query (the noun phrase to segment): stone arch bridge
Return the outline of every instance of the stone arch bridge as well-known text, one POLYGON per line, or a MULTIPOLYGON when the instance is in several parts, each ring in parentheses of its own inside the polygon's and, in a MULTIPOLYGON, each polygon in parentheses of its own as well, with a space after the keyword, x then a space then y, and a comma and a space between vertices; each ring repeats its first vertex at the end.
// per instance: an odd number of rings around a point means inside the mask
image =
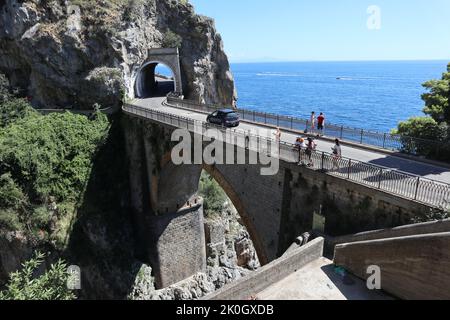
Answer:
MULTIPOLYGON (((237 209, 252 238, 260 260, 264 264, 280 257, 298 235, 313 230, 315 214, 321 213, 327 218, 324 231, 335 235, 348 234, 379 227, 396 226, 410 222, 411 218, 427 214, 430 210, 428 205, 397 196, 391 193, 297 165, 295 159, 279 158, 280 169, 275 175, 261 176, 262 165, 242 164, 224 164, 208 165, 204 163, 176 165, 171 161, 171 151, 176 143, 171 141, 172 132, 178 128, 187 128, 192 132, 195 121, 163 112, 164 99, 155 101, 160 106, 154 109, 135 105, 127 105, 123 107, 126 117, 126 138, 130 175, 131 202, 139 236, 145 250, 143 259, 152 265, 155 272, 157 287, 164 288, 206 269, 206 255, 202 200, 197 195, 200 175, 202 170, 209 172, 225 191, 237 209)), ((238 160, 237 154, 243 151, 247 160, 253 151, 245 147, 234 146, 226 151, 224 157, 232 152, 238 160)), ((193 138, 198 133, 190 132, 193 138)))
MULTIPOLYGON (((207 164, 201 161, 190 164, 175 165, 171 158, 171 152, 176 143, 170 141, 173 131, 180 128, 188 129, 191 138, 202 136, 208 107, 191 102, 163 97, 154 97, 150 99, 137 100, 123 106, 127 149, 129 166, 131 205, 142 252, 142 259, 153 266, 157 288, 163 288, 189 277, 206 269, 205 231, 203 221, 203 200, 197 196, 201 170, 206 170, 222 187, 238 211, 252 238, 261 263, 265 264, 281 256, 298 235, 318 227, 328 234, 336 236, 409 223, 414 218, 427 215, 432 207, 426 200, 438 197, 449 197, 450 189, 447 184, 439 184, 391 170, 387 170, 359 161, 341 162, 339 170, 333 172, 332 159, 325 152, 314 154, 314 164, 322 169, 316 170, 297 165, 298 157, 289 144, 280 144, 279 169, 274 175, 261 176, 261 169, 265 166, 258 164, 247 164, 254 153, 267 155, 267 150, 254 150, 246 145, 237 146, 226 143, 224 158, 237 159, 233 164, 207 164), (325 225, 317 225, 315 218, 319 213, 326 217, 325 225), (193 129, 198 123, 203 130, 198 132, 193 129), (246 161, 237 160, 242 153, 246 161)), ((150 49, 146 60, 137 71, 133 86, 137 97, 148 98, 148 90, 155 87, 155 68, 158 63, 166 64, 174 74, 174 90, 177 96, 183 95, 178 49, 150 49)), ((256 122, 254 113, 252 121, 245 121, 245 128, 269 132, 272 128, 256 122)), ((436 173, 436 167, 418 165, 420 171, 436 173)), ((366 159, 372 156, 369 152, 359 150, 352 153, 366 159)), ((449 170, 438 168, 445 179, 450 178, 449 170)), ((207 143, 199 143, 202 151, 207 147, 207 143)), ((402 161, 398 159, 395 165, 402 161)))

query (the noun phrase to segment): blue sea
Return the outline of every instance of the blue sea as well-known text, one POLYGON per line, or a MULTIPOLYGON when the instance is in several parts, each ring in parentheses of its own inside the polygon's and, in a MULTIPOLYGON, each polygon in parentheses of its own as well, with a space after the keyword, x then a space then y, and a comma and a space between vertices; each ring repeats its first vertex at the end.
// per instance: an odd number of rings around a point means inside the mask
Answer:
POLYGON ((397 127, 398 122, 405 120, 410 117, 423 115, 422 110, 424 106, 421 96, 425 91, 421 84, 428 80, 441 78, 442 73, 446 71, 448 61, 385 61, 381 62, 313 62, 267 63, 239 63, 231 65, 235 80, 239 98, 238 106, 243 108, 298 117, 308 118, 312 111, 325 113, 328 122, 343 125, 385 132, 397 127))

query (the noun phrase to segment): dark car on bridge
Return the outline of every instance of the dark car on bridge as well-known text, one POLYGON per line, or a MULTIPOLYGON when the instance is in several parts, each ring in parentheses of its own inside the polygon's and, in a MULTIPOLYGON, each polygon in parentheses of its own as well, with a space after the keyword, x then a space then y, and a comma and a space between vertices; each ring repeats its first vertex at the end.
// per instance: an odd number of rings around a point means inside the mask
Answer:
POLYGON ((235 127, 239 126, 240 122, 239 114, 235 111, 231 109, 222 109, 214 112, 207 116, 207 122, 210 123, 224 126, 229 128, 231 127, 235 127))

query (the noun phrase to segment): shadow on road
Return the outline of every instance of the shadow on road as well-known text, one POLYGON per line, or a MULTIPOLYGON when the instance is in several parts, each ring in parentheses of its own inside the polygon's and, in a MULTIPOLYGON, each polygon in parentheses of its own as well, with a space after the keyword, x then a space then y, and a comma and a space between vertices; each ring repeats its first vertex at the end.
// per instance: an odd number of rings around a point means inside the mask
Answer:
POLYGON ((441 167, 417 161, 405 159, 392 155, 384 158, 374 159, 376 160, 369 161, 369 163, 394 169, 422 176, 431 175, 439 175, 446 172, 450 172, 450 168, 441 167))

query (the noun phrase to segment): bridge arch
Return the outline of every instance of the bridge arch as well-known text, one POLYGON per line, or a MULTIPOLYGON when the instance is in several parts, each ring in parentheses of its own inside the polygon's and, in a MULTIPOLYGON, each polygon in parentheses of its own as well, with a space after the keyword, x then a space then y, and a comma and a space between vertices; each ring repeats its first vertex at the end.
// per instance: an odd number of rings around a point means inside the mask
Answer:
POLYGON ((261 265, 264 265, 268 263, 268 255, 262 241, 256 228, 254 225, 249 213, 247 211, 241 198, 230 183, 229 183, 224 175, 214 166, 203 164, 203 168, 219 185, 224 191, 233 204, 242 220, 244 225, 249 233, 254 246, 258 256, 261 265))
POLYGON ((156 92, 155 70, 158 65, 163 65, 167 67, 172 71, 173 79, 173 83, 168 80, 166 84, 164 80, 162 85, 167 86, 166 91, 173 91, 179 94, 183 94, 181 72, 178 49, 151 49, 148 54, 148 58, 144 62, 139 68, 135 78, 134 89, 134 94, 136 98, 144 98, 151 97, 156 92), (169 88, 172 84, 173 88, 169 88))
POLYGON ((171 198, 175 197, 180 203, 189 199, 197 192, 202 170, 206 171, 220 186, 231 201, 236 209, 244 225, 249 233, 258 257, 260 264, 264 265, 270 262, 269 254, 267 251, 267 247, 262 240, 261 235, 245 205, 245 201, 235 189, 233 185, 220 170, 217 166, 204 164, 200 165, 189 165, 175 166, 171 161, 171 152, 167 152, 161 158, 160 164, 161 168, 161 174, 156 189, 151 192, 157 196, 153 201, 157 207, 161 210, 168 206, 175 206, 167 196, 171 194, 171 198), (173 183, 176 179, 177 183, 173 183))

